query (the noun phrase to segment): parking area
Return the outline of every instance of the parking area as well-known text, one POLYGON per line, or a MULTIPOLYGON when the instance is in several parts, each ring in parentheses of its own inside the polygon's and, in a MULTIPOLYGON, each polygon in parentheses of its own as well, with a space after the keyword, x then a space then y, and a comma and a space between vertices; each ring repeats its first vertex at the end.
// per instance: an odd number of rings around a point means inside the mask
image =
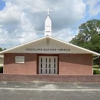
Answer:
POLYGON ((2 81, 4 82, 0 82, 0 100, 99 100, 100 98, 100 83, 69 83, 61 82, 63 83, 51 82, 41 82, 37 81, 29 82, 10 82, 2 81))

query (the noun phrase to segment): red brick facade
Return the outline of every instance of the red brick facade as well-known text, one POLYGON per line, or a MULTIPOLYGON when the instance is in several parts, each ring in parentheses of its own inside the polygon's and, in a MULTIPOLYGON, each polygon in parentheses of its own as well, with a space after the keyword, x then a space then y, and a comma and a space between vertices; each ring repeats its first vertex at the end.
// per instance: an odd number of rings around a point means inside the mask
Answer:
POLYGON ((92 75, 92 55, 86 54, 60 54, 59 57, 59 74, 62 75, 92 75))
POLYGON ((6 74, 23 74, 26 75, 24 74, 29 75, 36 75, 37 73, 37 62, 36 64, 37 59, 37 55, 35 54, 16 54, 10 53, 12 54, 5 54, 4 57, 4 66, 3 73, 6 74), (15 63, 15 56, 25 56, 25 63, 19 64, 15 63))
MULTIPOLYGON (((58 57, 58 74, 61 75, 92 75, 92 54, 59 54, 58 57)), ((38 69, 38 54, 29 54, 27 53, 23 54, 25 53, 21 54, 23 53, 20 54, 16 53, 18 54, 12 53, 8 53, 4 54, 4 70, 3 70, 4 72, 2 73, 7 74, 16 74, 31 75, 35 75, 39 72, 37 71, 38 69), (25 56, 25 63, 21 64, 16 64, 15 61, 15 56, 25 56)))

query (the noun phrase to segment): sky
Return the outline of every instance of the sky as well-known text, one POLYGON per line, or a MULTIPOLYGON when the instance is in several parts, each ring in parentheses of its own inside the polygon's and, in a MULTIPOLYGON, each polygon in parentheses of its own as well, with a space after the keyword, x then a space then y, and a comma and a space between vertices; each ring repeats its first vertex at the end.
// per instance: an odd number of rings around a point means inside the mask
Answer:
POLYGON ((50 16, 52 20, 52 36, 54 37, 65 41, 68 42, 74 37, 78 34, 79 29, 78 29, 81 24, 84 23, 89 20, 94 19, 100 19, 100 0, 0 0, 0 47, 5 48, 10 48, 27 42, 32 41, 38 38, 40 38, 44 36, 44 23, 47 16, 47 12, 44 10, 47 10, 49 7, 52 11, 50 12, 50 16))

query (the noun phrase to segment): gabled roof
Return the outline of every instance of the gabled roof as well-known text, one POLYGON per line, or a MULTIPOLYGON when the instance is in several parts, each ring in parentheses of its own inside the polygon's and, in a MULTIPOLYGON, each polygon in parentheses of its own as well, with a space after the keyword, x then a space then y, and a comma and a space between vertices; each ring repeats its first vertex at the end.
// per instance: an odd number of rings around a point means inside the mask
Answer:
MULTIPOLYGON (((100 54, 90 50, 77 46, 70 43, 67 43, 63 41, 53 37, 48 36, 50 37, 46 36, 48 37, 44 37, 30 42, 17 46, 10 49, 5 50, 1 52, 0 53, 0 54, 9 53, 14 53, 12 52, 16 53, 13 51, 17 50, 16 51, 20 50, 19 51, 26 47, 30 45, 34 46, 35 45, 36 48, 37 46, 34 44, 38 43, 36 44, 39 45, 40 48, 40 46, 43 47, 43 43, 42 45, 41 42, 45 43, 43 41, 47 39, 51 40, 52 41, 53 41, 52 45, 58 44, 56 45, 59 46, 60 49, 61 45, 63 45, 63 47, 69 47, 76 50, 76 52, 74 52, 74 50, 68 53, 72 53, 73 52, 75 54, 82 54, 80 53, 85 54, 93 54, 95 56, 100 56, 100 54)), ((25 53, 27 52, 23 52, 21 53, 25 53)), ((60 52, 56 52, 54 53, 58 53, 60 52)), ((65 52, 63 53, 67 53, 69 52, 65 52)))
POLYGON ((44 36, 43 38, 37 39, 23 44, 19 45, 15 47, 13 47, 9 49, 7 49, 1 52, 0 53, 1 54, 7 53, 9 51, 22 47, 29 44, 34 43, 41 40, 45 38, 44 36))

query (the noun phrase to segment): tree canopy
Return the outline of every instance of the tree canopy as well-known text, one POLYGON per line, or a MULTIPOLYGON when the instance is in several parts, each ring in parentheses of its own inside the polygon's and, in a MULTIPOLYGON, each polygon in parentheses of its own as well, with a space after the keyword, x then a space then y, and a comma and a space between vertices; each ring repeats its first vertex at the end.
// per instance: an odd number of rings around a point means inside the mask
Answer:
POLYGON ((6 50, 6 48, 4 48, 4 49, 0 47, 0 51, 6 50))
MULTIPOLYGON (((92 20, 90 20, 85 23, 81 24, 79 27, 79 31, 78 35, 77 35, 69 42, 72 43, 79 46, 92 50, 96 52, 100 53, 100 20, 94 19, 92 20)), ((100 58, 99 59, 100 61, 100 58)))
POLYGON ((0 46, 0 51, 2 51, 3 50, 0 46))

